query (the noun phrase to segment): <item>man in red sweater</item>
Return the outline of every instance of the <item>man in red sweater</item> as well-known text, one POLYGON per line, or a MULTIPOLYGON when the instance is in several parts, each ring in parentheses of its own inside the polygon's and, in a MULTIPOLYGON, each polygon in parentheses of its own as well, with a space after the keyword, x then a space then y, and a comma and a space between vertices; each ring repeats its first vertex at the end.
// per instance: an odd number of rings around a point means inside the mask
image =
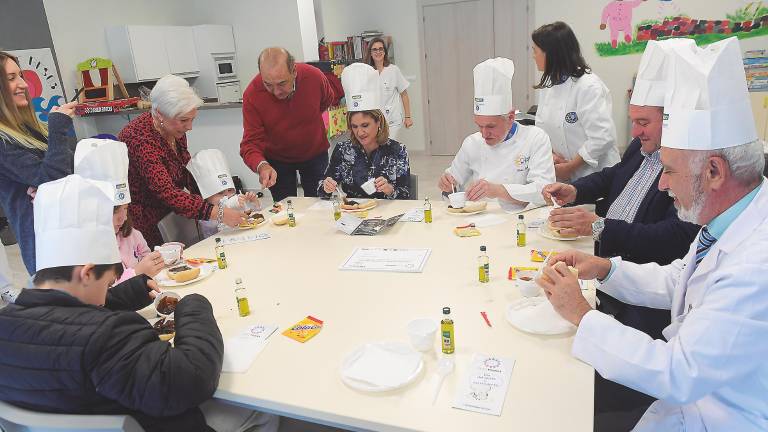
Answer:
POLYGON ((286 49, 274 47, 265 49, 259 56, 259 73, 250 83, 243 95, 243 117, 244 131, 240 149, 241 156, 248 167, 259 175, 262 186, 269 188, 275 201, 297 194, 296 170, 300 173, 301 181, 305 196, 316 196, 317 188, 328 164, 328 152, 329 144, 321 114, 332 104, 334 93, 327 79, 320 70, 310 65, 295 63, 292 55, 286 49))

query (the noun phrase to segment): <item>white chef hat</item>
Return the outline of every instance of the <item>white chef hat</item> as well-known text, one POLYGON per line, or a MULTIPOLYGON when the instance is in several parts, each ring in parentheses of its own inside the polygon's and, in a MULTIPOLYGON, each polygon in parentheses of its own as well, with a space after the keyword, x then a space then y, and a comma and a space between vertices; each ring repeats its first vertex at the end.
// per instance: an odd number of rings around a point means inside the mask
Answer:
POLYGON ((639 66, 636 80, 632 94, 630 104, 638 106, 650 106, 663 107, 669 77, 670 61, 673 49, 687 50, 694 53, 697 45, 693 39, 685 38, 673 38, 661 41, 648 41, 639 66))
POLYGON ((351 112, 381 109, 381 100, 379 76, 378 72, 368 64, 362 63, 353 63, 343 69, 341 76, 341 80, 345 95, 347 108, 351 112))
POLYGON ((235 187, 234 182, 231 176, 224 154, 219 149, 208 149, 199 151, 187 164, 187 169, 192 173, 199 188, 202 196, 205 199, 226 189, 235 187))
POLYGON ((34 228, 36 240, 36 270, 54 267, 93 264, 112 264, 121 262, 113 224, 114 190, 112 183, 84 178, 77 174, 73 174, 61 179, 39 185, 34 202, 34 228))
POLYGON ((114 205, 123 205, 131 202, 128 180, 128 168, 129 162, 126 144, 121 142, 107 139, 98 139, 90 138, 82 140, 77 144, 74 156, 74 173, 86 178, 108 182, 113 185, 114 205))
POLYGON ((513 61, 506 58, 499 57, 486 60, 476 65, 473 71, 474 79, 474 114, 479 115, 506 115, 513 109, 512 98, 512 80, 515 69, 513 61))
POLYGON ((712 44, 705 48, 698 48, 693 52, 683 49, 673 48, 671 76, 664 104, 664 119, 662 133, 662 146, 670 148, 693 150, 716 150, 745 144, 756 140, 757 136, 746 81, 738 38, 733 37, 712 44))

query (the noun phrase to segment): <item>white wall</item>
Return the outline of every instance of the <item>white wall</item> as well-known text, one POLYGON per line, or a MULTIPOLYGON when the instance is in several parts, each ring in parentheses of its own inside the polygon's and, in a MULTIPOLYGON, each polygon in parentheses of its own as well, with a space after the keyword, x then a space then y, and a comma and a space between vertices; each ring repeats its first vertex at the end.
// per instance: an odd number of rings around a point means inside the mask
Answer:
POLYGON ((421 151, 425 149, 426 135, 425 128, 426 116, 422 101, 422 93, 425 87, 421 80, 421 51, 419 45, 418 7, 416 0, 391 0, 384 2, 377 0, 320 0, 315 3, 320 6, 320 12, 316 13, 320 21, 317 26, 320 39, 324 34, 326 41, 345 40, 347 36, 359 34, 364 30, 380 30, 393 38, 395 62, 411 84, 408 90, 414 125, 410 130, 403 128, 397 138, 406 145, 409 151, 421 151))
MULTIPOLYGON (((612 93, 613 101, 613 115, 617 130, 619 148, 627 147, 629 134, 627 112, 629 100, 626 92, 631 88, 633 76, 636 72, 641 58, 640 54, 609 57, 599 57, 594 47, 594 42, 605 42, 610 40, 608 29, 600 31, 599 27, 602 10, 609 0, 535 0, 535 27, 563 19, 572 27, 580 43, 582 51, 587 62, 598 76, 604 81, 612 93)), ((681 12, 697 19, 724 19, 726 14, 744 6, 748 3, 742 0, 703 1, 699 0, 676 0, 671 3, 679 7, 681 12)), ((633 26, 645 19, 658 19, 660 14, 671 15, 671 11, 660 9, 662 2, 648 1, 634 9, 633 26)), ((740 41, 742 50, 765 48, 768 42, 764 36, 740 41)))

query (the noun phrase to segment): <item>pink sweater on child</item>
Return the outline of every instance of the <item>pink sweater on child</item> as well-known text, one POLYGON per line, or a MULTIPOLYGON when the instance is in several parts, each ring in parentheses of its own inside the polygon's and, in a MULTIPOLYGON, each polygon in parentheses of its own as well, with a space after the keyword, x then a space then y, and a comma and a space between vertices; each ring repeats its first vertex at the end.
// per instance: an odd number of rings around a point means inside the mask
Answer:
POLYGON ((122 263, 124 267, 124 271, 122 276, 116 283, 122 282, 136 275, 135 274, 134 268, 142 258, 151 252, 146 241, 140 231, 133 229, 127 237, 123 237, 121 234, 117 233, 117 241, 122 263))

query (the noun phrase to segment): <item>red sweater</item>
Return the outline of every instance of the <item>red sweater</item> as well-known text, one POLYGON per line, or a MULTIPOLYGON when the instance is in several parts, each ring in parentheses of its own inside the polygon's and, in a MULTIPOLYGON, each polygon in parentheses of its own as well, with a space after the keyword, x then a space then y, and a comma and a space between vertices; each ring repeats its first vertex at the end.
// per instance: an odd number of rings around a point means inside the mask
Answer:
POLYGON ((328 150, 329 144, 321 114, 333 103, 334 93, 326 78, 320 70, 310 65, 296 64, 296 89, 293 95, 285 100, 278 100, 264 88, 260 74, 253 79, 243 94, 243 137, 240 147, 240 153, 246 165, 255 172, 260 162, 268 158, 283 162, 294 163, 307 161, 328 150))

